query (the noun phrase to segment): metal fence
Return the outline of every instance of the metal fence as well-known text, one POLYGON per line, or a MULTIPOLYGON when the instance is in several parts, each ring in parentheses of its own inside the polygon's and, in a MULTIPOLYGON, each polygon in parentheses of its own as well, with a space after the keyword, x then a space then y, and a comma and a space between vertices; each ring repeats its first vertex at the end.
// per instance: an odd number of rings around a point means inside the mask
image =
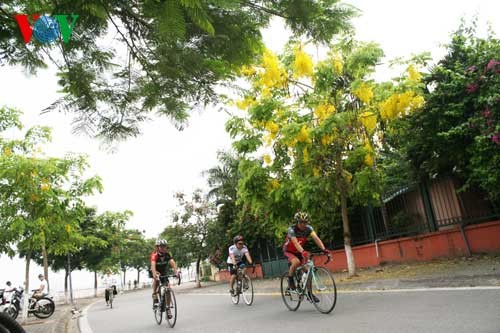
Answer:
MULTIPOLYGON (((458 181, 451 178, 436 179, 428 183, 415 183, 400 187, 386 192, 377 206, 355 207, 350 210, 349 217, 352 245, 361 245, 383 240, 398 238, 422 234, 452 227, 458 225, 462 227, 471 224, 486 222, 500 219, 500 203, 489 199, 486 193, 476 188, 469 188, 465 191, 458 191, 462 186, 458 181)), ((281 249, 281 244, 276 244, 272 241, 260 240, 252 250, 263 265, 264 276, 277 276, 286 269, 286 260, 281 249)), ((321 238, 327 240, 325 245, 331 249, 342 249, 344 245, 341 222, 337 221, 328 232, 322 231, 321 238)))

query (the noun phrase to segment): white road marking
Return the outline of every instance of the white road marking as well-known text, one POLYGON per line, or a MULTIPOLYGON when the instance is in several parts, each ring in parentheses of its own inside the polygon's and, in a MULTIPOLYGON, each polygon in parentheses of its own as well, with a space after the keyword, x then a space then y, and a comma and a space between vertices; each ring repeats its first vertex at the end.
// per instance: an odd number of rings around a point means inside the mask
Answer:
POLYGON ((95 304, 99 302, 102 302, 102 300, 98 300, 88 305, 82 310, 82 314, 79 319, 78 324, 80 331, 80 333, 91 333, 93 332, 88 321, 88 310, 95 304))
MULTIPOLYGON (((365 293, 383 293, 422 292, 445 291, 465 291, 472 290, 470 291, 487 290, 500 290, 500 286, 480 286, 476 287, 447 287, 425 288, 403 289, 369 290, 338 290, 337 293, 340 294, 365 293)), ((181 294, 186 295, 215 296, 229 296, 229 293, 184 293, 178 293, 181 294)), ((254 295, 261 296, 281 296, 281 292, 254 292, 254 295)))

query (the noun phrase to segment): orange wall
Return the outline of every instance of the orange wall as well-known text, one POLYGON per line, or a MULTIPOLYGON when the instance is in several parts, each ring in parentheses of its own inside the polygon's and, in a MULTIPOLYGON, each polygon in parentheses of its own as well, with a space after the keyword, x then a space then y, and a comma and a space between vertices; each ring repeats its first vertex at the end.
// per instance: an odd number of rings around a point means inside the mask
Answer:
MULTIPOLYGON (((263 276, 262 268, 260 264, 256 264, 255 267, 255 271, 253 271, 253 268, 247 268, 246 272, 249 277, 253 279, 258 278, 262 278, 263 276)), ((230 274, 228 270, 221 270, 215 274, 215 281, 229 281, 230 277, 230 274)))
MULTIPOLYGON (((441 257, 454 257, 466 255, 466 245, 458 226, 451 229, 415 236, 385 241, 354 247, 353 251, 355 259, 356 267, 369 267, 376 266, 383 262, 397 262, 426 261, 441 257), (377 258, 377 245, 379 254, 377 258)), ((467 226, 465 232, 472 253, 489 253, 500 252, 500 219, 499 221, 467 226)), ((337 250, 332 252, 332 261, 326 265, 331 271, 341 271, 347 269, 347 260, 344 250, 337 250)), ((262 266, 257 263, 255 273, 252 273, 252 268, 247 269, 247 274, 253 278, 263 278, 262 266)), ((216 281, 229 281, 229 272, 225 270, 215 274, 216 281)), ((323 256, 315 256, 315 264, 323 266, 327 258, 323 256)))
MULTIPOLYGON (((353 251, 355 259, 356 267, 367 267, 376 266, 383 262, 397 262, 426 261, 441 257, 450 257, 463 256, 467 254, 465 242, 458 226, 451 229, 421 235, 379 242, 365 245, 353 247, 353 251), (378 258, 376 247, 378 246, 378 258)), ((500 252, 500 221, 495 221, 476 225, 466 226, 465 231, 469 244, 472 253, 489 253, 500 252)), ((333 251, 333 261, 326 266, 333 271, 339 271, 347 269, 347 262, 344 250, 333 251)), ((325 262, 325 258, 321 257, 315 257, 315 263, 320 265, 325 262)))

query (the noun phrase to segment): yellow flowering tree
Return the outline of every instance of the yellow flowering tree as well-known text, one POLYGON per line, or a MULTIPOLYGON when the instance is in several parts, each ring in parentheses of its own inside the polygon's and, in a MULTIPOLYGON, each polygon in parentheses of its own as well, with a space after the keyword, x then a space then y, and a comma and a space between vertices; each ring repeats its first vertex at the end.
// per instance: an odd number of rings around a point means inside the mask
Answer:
MULTIPOLYGON (((369 79, 384 54, 376 44, 346 40, 332 47, 327 59, 314 63, 302 46, 291 45, 280 58, 266 50, 261 61, 247 76, 252 86, 245 96, 252 96, 253 104, 247 108, 247 114, 229 119, 227 129, 236 140, 233 145, 244 156, 250 160, 260 159, 267 180, 262 180, 262 171, 258 171, 259 179, 267 183, 257 186, 254 181, 251 188, 240 185, 239 192, 251 209, 262 212, 275 221, 277 234, 285 229, 294 211, 299 208, 310 212, 316 226, 331 231, 332 216, 337 216, 342 221, 343 237, 350 276, 355 274, 355 265, 351 247, 351 239, 348 214, 348 201, 366 204, 371 201, 377 201, 379 196, 377 175, 375 166, 377 147, 383 137, 383 130, 390 125, 391 120, 403 115, 420 106, 424 102, 407 81, 417 79, 414 72, 404 80, 405 84, 377 83, 369 79)), ((255 166, 250 170, 242 170, 251 179, 255 166)))

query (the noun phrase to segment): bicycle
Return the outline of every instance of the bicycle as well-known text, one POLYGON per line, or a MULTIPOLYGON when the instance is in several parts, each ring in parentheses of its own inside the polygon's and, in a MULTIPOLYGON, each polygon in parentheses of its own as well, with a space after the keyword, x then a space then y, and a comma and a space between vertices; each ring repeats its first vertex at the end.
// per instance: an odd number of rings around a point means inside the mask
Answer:
MULTIPOLYGON (((288 290, 288 270, 281 276, 281 292, 282 298, 287 308, 291 311, 296 311, 299 307, 302 301, 305 299, 312 303, 319 312, 326 314, 330 313, 335 307, 337 299, 337 291, 333 275, 329 270, 324 267, 316 267, 312 257, 323 253, 313 253, 307 262, 300 266, 296 269, 293 276, 296 286, 295 290, 288 290), (307 266, 307 272, 303 271, 307 266)), ((323 265, 326 265, 331 259, 329 254, 327 260, 323 265)))
MULTIPOLYGON (((158 305, 153 309, 154 313, 155 319, 158 325, 160 325, 162 321, 164 312, 166 313, 165 316, 169 326, 174 327, 176 322, 177 316, 177 307, 175 295, 168 282, 168 277, 177 277, 173 275, 162 275, 158 278, 160 279, 159 294, 159 300, 158 305), (168 302, 168 298, 170 298, 170 302, 168 302), (170 319, 169 316, 169 311, 170 313, 170 319)), ((180 285, 181 280, 179 276, 177 285, 180 285)))
MULTIPOLYGON (((231 296, 232 301, 235 305, 239 303, 240 294, 241 294, 246 304, 250 306, 253 302, 254 296, 253 286, 251 278, 246 274, 243 273, 243 269, 245 268, 245 265, 241 265, 237 270, 236 279, 235 281, 236 285, 234 292, 231 296)), ((252 266, 254 272, 255 270, 255 266, 252 266)))
MULTIPOLYGON (((45 319, 49 317, 54 313, 55 309, 55 304, 53 300, 47 296, 37 297, 33 295, 29 298, 28 315, 32 314, 36 317, 41 319, 45 319)), ((38 290, 33 290, 31 291, 35 292, 38 290)))

